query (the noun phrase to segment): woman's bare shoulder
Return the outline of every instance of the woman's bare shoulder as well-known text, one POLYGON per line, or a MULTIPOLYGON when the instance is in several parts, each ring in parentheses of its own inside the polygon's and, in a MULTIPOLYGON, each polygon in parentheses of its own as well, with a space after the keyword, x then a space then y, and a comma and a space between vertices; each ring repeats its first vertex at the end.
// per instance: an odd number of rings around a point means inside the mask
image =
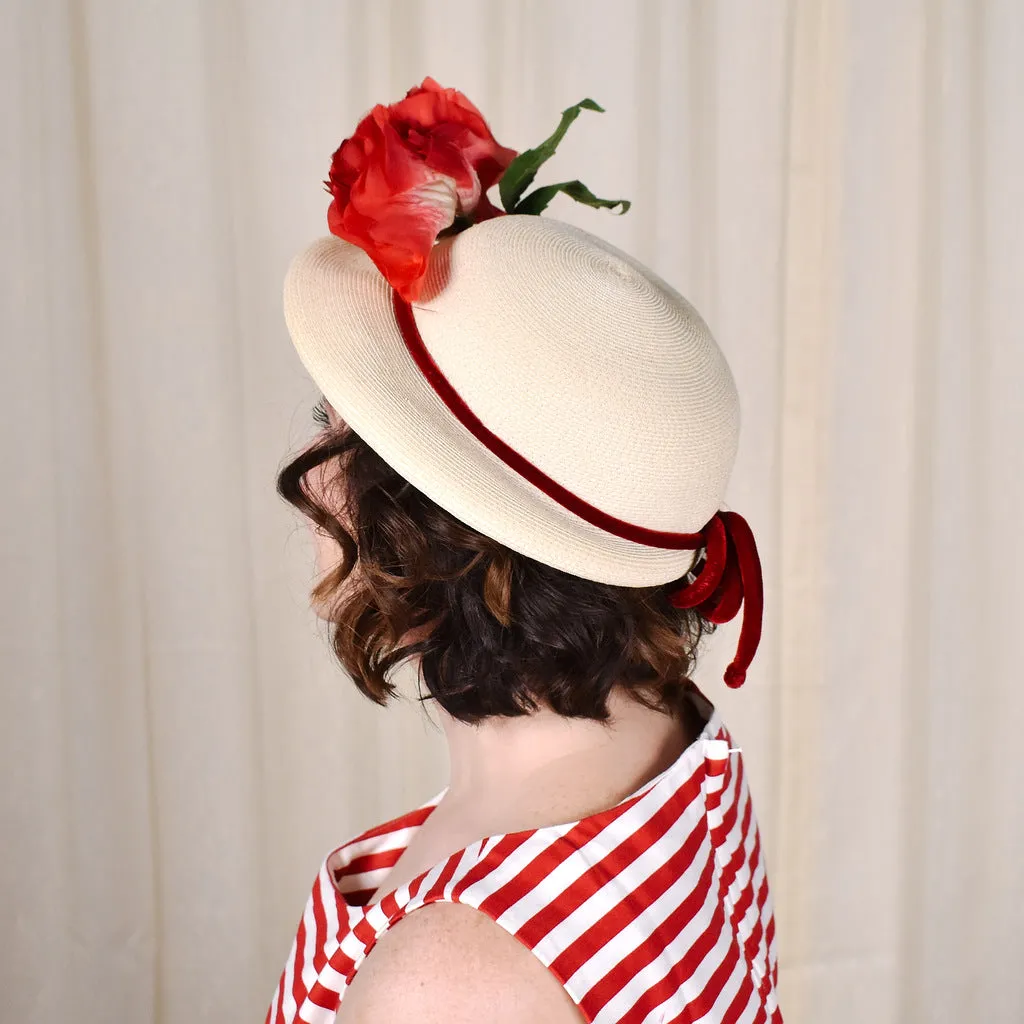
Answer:
POLYGON ((481 910, 461 904, 440 902, 426 905, 400 919, 379 938, 359 968, 344 996, 336 1019, 338 1024, 378 1024, 382 1019, 398 1024, 477 1024, 481 1019, 493 1024, 579 1024, 585 1019, 555 975, 522 943, 481 910))

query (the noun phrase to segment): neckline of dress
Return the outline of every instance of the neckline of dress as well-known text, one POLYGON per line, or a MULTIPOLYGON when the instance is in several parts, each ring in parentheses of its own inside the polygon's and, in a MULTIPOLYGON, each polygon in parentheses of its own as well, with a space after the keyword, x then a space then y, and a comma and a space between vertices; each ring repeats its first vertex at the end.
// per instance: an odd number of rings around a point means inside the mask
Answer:
MULTIPOLYGON (((724 726, 717 707, 707 700, 711 709, 708 719, 697 738, 686 747, 672 764, 612 806, 575 820, 485 836, 471 842, 447 855, 403 885, 391 888, 366 904, 356 904, 348 902, 347 895, 338 888, 329 865, 331 859, 344 850, 366 841, 380 826, 368 830, 333 851, 324 861, 324 870, 341 909, 347 912, 358 911, 365 915, 390 898, 402 906, 407 900, 398 899, 398 894, 405 890, 411 895, 431 873, 442 870, 455 858, 461 858, 467 850, 477 846, 481 850, 502 839, 552 832, 567 832, 586 822, 623 811, 653 790, 686 771, 688 777, 706 757, 705 743, 720 740, 724 726)), ((416 826, 408 826, 410 834, 403 846, 397 848, 400 857, 408 847, 413 837, 426 822, 449 788, 446 786, 429 800, 393 820, 395 824, 422 811, 428 812, 416 826)))

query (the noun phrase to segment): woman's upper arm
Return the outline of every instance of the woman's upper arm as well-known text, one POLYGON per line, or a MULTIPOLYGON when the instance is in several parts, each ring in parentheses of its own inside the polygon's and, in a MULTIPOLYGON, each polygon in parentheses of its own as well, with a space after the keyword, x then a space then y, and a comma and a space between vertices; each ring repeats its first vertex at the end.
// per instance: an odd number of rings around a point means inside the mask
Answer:
POLYGON ((479 909, 458 904, 440 902, 421 907, 399 920, 380 937, 358 969, 343 998, 335 1024, 478 1024, 482 1019, 492 1024, 579 1024, 586 1020, 556 976, 523 944, 479 909))

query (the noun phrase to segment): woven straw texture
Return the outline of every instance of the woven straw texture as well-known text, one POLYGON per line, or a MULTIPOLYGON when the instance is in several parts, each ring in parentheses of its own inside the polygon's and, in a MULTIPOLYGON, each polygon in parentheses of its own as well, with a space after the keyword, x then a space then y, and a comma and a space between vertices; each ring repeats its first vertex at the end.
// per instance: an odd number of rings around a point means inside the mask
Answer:
MULTIPOLYGON (((507 215, 480 223, 435 245, 421 298, 413 307, 419 331, 431 356, 468 406, 489 429, 553 479, 602 511, 638 526, 681 533, 697 533, 720 507, 737 450, 740 420, 737 390, 726 360, 699 314, 684 297, 642 264, 612 245, 574 226, 547 217, 507 215)), ((409 355, 395 318, 389 285, 362 249, 330 235, 312 244, 292 262, 285 280, 284 304, 287 326, 304 367, 342 417, 398 473, 458 519, 524 555, 586 579, 628 586, 659 585, 682 576, 694 561, 694 552, 652 547, 615 536, 570 512, 496 457, 448 409, 409 355)))

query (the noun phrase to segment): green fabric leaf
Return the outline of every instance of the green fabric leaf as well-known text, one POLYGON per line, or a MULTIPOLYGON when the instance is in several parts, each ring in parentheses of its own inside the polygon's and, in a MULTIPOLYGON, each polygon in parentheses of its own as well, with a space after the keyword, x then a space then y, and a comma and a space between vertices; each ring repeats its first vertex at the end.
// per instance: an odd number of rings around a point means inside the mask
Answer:
POLYGON ((499 181, 499 193, 505 212, 512 212, 523 193, 532 183, 540 166, 551 157, 570 126, 583 109, 603 112, 604 108, 588 97, 578 103, 564 110, 559 124, 550 137, 536 147, 523 151, 508 165, 499 181))
POLYGON ((576 201, 595 208, 613 208, 620 205, 619 215, 626 213, 631 205, 630 201, 622 199, 614 200, 597 198, 579 179, 540 187, 524 197, 510 212, 518 214, 540 214, 559 191, 564 193, 576 201))

